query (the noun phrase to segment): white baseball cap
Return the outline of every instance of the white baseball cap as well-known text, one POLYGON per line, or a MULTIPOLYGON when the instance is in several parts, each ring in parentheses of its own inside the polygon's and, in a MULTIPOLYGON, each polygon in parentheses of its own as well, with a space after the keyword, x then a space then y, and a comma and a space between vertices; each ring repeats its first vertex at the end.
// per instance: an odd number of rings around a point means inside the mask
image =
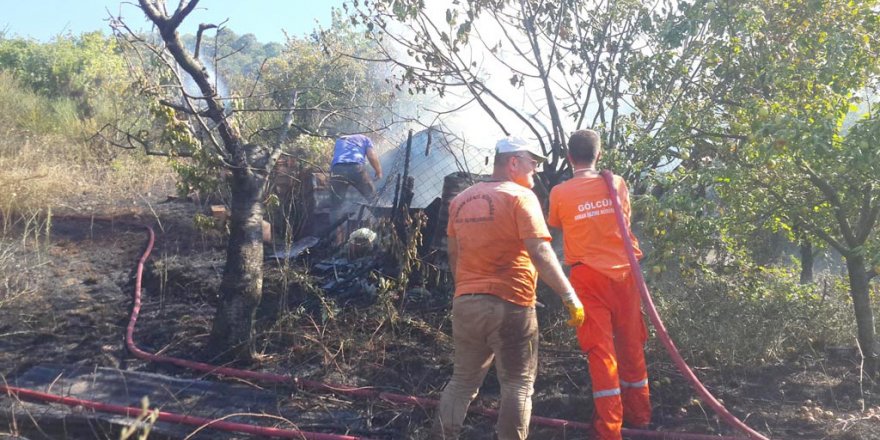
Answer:
POLYGON ((512 136, 508 136, 501 139, 496 143, 496 154, 503 153, 526 152, 530 154, 539 163, 547 162, 547 158, 541 153, 538 145, 527 141, 519 137, 512 136))

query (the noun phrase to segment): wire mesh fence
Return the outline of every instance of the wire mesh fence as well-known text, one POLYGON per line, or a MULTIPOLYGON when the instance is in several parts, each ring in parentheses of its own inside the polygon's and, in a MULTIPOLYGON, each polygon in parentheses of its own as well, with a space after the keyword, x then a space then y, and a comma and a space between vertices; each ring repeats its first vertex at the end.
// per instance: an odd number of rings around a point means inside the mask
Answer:
POLYGON ((445 232, 448 202, 461 191, 491 173, 494 150, 490 148, 480 148, 466 142, 438 125, 411 134, 411 141, 406 134, 397 139, 375 139, 385 177, 376 183, 374 196, 366 199, 355 189, 349 188, 333 203, 329 173, 302 170, 297 182, 283 182, 292 169, 290 164, 283 163, 278 167, 288 172, 278 172, 276 187, 286 188, 279 195, 283 206, 288 207, 282 215, 295 227, 291 234, 297 238, 310 235, 319 235, 343 218, 349 219, 337 232, 337 241, 344 240, 353 230, 371 224, 376 218, 390 218, 406 197, 406 204, 410 209, 424 210, 430 219, 424 238, 424 243, 434 249, 445 250, 445 232))
POLYGON ((482 149, 466 143, 441 127, 434 126, 413 134, 408 148, 406 138, 396 147, 385 152, 381 157, 382 166, 385 171, 385 179, 377 185, 377 193, 373 204, 377 206, 390 207, 394 204, 395 193, 406 177, 413 177, 413 196, 410 208, 426 208, 442 195, 445 176, 458 172, 480 175, 491 173, 492 149, 482 149))

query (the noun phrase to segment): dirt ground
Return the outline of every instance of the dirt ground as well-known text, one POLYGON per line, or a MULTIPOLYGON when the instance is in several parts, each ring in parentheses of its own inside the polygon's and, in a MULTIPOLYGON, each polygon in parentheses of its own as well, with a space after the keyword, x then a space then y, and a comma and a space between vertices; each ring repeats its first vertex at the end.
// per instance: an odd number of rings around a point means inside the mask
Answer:
MULTIPOLYGON (((49 242, 17 250, 22 280, 29 288, 20 296, 0 300, 0 375, 11 379, 38 365, 103 367, 198 378, 203 376, 180 368, 137 360, 126 351, 123 340, 132 302, 133 270, 146 242, 142 223, 154 228, 158 237, 145 273, 144 305, 134 338, 144 350, 192 359, 205 358, 201 350, 209 331, 224 257, 222 235, 194 228, 193 216, 198 211, 192 203, 170 201, 126 210, 112 221, 55 216, 49 242)), ((308 288, 307 278, 320 282, 318 271, 282 271, 268 261, 264 303, 260 310, 259 363, 246 368, 353 386, 370 386, 397 393, 437 398, 452 369, 448 298, 425 291, 409 292, 405 303, 399 296, 379 297, 369 287, 378 283, 376 275, 365 275, 362 295, 340 300, 330 291, 320 294, 308 288)), ((772 439, 880 439, 880 389, 860 380, 858 360, 853 351, 802 354, 788 363, 725 371, 699 365, 694 371, 733 414, 772 439)), ((312 430, 384 439, 425 438, 432 410, 283 387, 278 389, 282 408, 323 412, 325 419, 308 422, 312 430)), ((588 422, 592 409, 586 360, 576 351, 573 336, 560 322, 561 313, 549 306, 538 312, 543 331, 533 415, 588 422)), ((712 435, 737 435, 699 401, 654 339, 648 349, 655 429, 665 432, 688 432, 712 435)), ((492 439, 492 420, 471 414, 462 439, 492 439)), ((587 433, 534 426, 531 439, 585 439, 587 433)), ((495 408, 499 389, 492 371, 474 404, 495 408)), ((17 434, 34 439, 35 435, 2 419, 0 438, 17 434)), ((319 261, 319 253, 295 264, 313 265, 319 261)))

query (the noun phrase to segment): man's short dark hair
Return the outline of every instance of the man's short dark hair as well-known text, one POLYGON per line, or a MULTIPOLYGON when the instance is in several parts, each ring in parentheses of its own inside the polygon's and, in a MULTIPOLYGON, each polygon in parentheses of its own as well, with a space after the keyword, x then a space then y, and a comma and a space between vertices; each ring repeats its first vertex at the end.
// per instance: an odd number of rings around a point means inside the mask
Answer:
POLYGON ((496 167, 500 166, 505 165, 508 160, 513 157, 516 157, 518 153, 495 153, 494 158, 493 165, 496 167))
POLYGON ((569 154, 572 160, 580 164, 590 164, 594 162, 601 147, 601 140, 599 134, 593 130, 584 129, 574 132, 570 137, 568 141, 568 146, 569 154))

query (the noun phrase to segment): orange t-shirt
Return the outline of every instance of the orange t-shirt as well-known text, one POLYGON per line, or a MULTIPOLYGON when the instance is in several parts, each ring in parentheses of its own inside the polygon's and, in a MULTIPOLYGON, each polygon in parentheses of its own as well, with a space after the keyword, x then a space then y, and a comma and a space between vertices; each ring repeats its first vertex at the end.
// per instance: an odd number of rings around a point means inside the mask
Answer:
MULTIPOLYGON (((559 184, 551 190, 550 197, 549 225, 563 230, 565 262, 569 265, 584 264, 615 280, 623 280, 630 272, 630 266, 612 203, 606 183, 602 177, 578 177, 559 184)), ((624 180, 616 174, 613 179, 628 228, 630 223, 630 206, 628 189, 624 180)), ((630 230, 629 234, 633 244, 637 259, 642 256, 637 240, 630 230)))
POLYGON ((529 307, 535 305, 536 295, 537 272, 525 248, 524 239, 541 238, 549 241, 551 237, 545 222, 538 199, 532 191, 513 182, 479 182, 462 192, 451 201, 449 210, 450 214, 447 230, 448 236, 457 239, 458 255, 455 277, 455 296, 472 293, 491 294, 518 305, 529 307))

